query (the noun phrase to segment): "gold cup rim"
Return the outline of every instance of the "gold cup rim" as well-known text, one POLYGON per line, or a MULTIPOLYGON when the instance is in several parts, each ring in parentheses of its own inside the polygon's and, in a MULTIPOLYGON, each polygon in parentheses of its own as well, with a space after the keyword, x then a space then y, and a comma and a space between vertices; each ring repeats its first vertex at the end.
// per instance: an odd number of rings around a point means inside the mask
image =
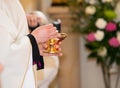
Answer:
POLYGON ((59 33, 62 35, 60 36, 64 38, 67 37, 67 33, 59 33))

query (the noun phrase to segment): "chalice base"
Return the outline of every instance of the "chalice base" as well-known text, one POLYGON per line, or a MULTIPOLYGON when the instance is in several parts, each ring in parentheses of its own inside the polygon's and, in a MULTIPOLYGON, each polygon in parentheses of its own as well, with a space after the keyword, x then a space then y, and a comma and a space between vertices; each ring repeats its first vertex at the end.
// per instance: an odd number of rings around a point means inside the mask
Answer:
POLYGON ((59 53, 59 49, 58 51, 55 46, 56 45, 61 41, 64 40, 67 36, 67 34, 65 33, 60 33, 61 35, 61 37, 57 39, 57 38, 50 39, 47 43, 48 46, 45 51, 44 49, 45 54, 46 53, 56 54, 59 53))
POLYGON ((56 54, 58 53, 58 50, 54 49, 48 49, 44 51, 45 53, 56 54))

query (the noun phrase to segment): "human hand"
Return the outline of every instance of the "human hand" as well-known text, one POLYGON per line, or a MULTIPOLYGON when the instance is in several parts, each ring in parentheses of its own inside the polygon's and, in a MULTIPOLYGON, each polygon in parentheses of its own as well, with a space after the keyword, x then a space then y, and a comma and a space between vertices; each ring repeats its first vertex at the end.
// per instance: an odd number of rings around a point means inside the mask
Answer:
POLYGON ((48 24, 48 20, 47 17, 43 12, 39 11, 31 11, 33 12, 29 12, 27 15, 28 26, 30 31, 30 32, 34 30, 36 28, 42 25, 48 24))
POLYGON ((61 36, 56 29, 57 28, 52 25, 54 24, 50 24, 46 25, 40 26, 30 33, 35 37, 35 38, 38 44, 40 43, 44 43, 50 39, 52 38, 56 38, 61 36))
POLYGON ((38 27, 38 26, 40 22, 40 18, 35 14, 30 13, 28 14, 27 15, 27 19, 29 28, 31 28, 38 27))
POLYGON ((45 56, 62 56, 64 54, 62 54, 60 46, 61 42, 60 42, 56 44, 55 47, 56 48, 58 52, 56 53, 48 53, 44 52, 47 48, 48 47, 46 43, 40 44, 39 43, 39 47, 40 55, 45 56))

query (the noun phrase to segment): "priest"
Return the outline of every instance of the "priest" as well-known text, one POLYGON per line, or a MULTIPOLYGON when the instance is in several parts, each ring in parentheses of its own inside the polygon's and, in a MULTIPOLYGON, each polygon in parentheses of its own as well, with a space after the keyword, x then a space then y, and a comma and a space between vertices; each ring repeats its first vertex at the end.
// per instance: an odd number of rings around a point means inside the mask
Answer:
MULTIPOLYGON (((33 63, 37 65, 37 70, 44 69, 44 63, 43 56, 50 55, 54 55, 52 54, 47 54, 43 52, 44 48, 44 46, 39 47, 38 45, 43 44, 48 40, 55 37, 60 37, 59 33, 57 32, 55 27, 51 24, 46 25, 38 27, 37 29, 30 33, 29 34, 28 28, 28 24, 26 19, 26 15, 19 1, 20 0, 0 0, 0 41, 0 62, 4 68, 1 73, 0 84, 1 84, 0 88, 36 88, 35 78, 32 66, 33 63)), ((57 54, 55 55, 61 55, 61 53, 57 54)))

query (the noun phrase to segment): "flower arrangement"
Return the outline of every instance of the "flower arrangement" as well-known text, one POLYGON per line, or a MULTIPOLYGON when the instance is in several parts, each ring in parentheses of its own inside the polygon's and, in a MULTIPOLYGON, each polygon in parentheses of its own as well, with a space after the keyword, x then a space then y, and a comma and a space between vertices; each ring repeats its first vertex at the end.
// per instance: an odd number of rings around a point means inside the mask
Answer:
MULTIPOLYGON (((110 70, 114 63, 115 64, 118 66, 120 65, 120 24, 117 20, 116 22, 117 15, 115 11, 116 5, 114 1, 112 0, 85 0, 81 2, 79 2, 76 0, 75 1, 77 2, 73 4, 72 3, 73 0, 68 0, 72 15, 73 15, 73 21, 77 22, 73 26, 74 29, 73 32, 79 32, 84 35, 85 35, 86 45, 85 43, 86 48, 90 50, 90 52, 88 56, 89 58, 93 58, 96 59, 96 62, 101 65, 102 70, 104 79, 105 87, 106 88, 111 88, 111 84, 110 80, 111 76, 110 70)), ((118 88, 118 80, 117 78, 116 84, 114 88, 118 88)), ((118 75, 119 77, 119 72, 118 75)))
POLYGON ((107 63, 109 62, 109 65, 113 65, 111 64, 116 63, 118 65, 120 65, 120 54, 119 56, 120 48, 120 26, 119 22, 116 22, 115 19, 117 16, 116 11, 115 13, 115 8, 112 0, 88 0, 87 3, 85 10, 85 15, 89 16, 88 17, 89 22, 84 26, 84 30, 83 33, 86 34, 86 41, 87 39, 86 47, 91 50, 91 54, 90 52, 89 57, 97 57, 98 60, 97 61, 101 63, 102 62, 105 60, 105 62, 107 57, 109 59, 107 63))

